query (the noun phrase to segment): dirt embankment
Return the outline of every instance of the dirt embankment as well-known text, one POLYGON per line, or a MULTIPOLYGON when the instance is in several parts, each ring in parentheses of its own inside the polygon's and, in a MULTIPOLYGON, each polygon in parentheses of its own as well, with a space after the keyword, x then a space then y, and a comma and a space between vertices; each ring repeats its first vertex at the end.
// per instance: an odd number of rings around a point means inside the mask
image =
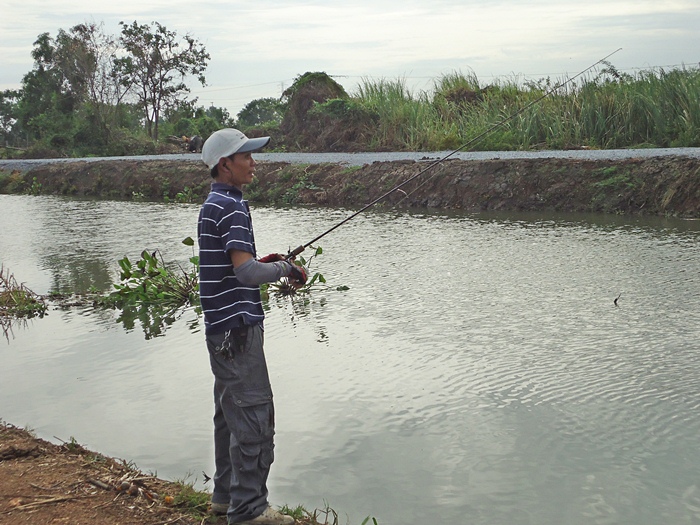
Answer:
POLYGON ((125 461, 107 457, 87 450, 72 440, 59 446, 35 437, 25 430, 0 422, 0 523, 7 525, 37 524, 106 525, 143 525, 168 524, 195 525, 203 523, 225 524, 225 519, 205 521, 206 501, 202 506, 201 513, 183 511, 179 496, 182 489, 177 483, 168 482, 151 475, 144 474, 125 461))
MULTIPOLYGON (((531 159, 503 160, 446 160, 434 166, 424 161, 377 162, 359 167, 325 164, 303 165, 260 161, 256 172, 257 180, 246 189, 251 201, 274 204, 315 204, 327 206, 359 207, 372 201, 422 171, 423 173, 381 201, 392 206, 480 211, 497 210, 581 212, 670 215, 684 217, 700 217, 700 159, 680 156, 614 160, 531 159)), ((205 167, 198 161, 140 161, 118 160, 48 164, 0 178, 0 191, 86 196, 121 199, 172 200, 199 202, 206 196, 211 180, 205 167)))

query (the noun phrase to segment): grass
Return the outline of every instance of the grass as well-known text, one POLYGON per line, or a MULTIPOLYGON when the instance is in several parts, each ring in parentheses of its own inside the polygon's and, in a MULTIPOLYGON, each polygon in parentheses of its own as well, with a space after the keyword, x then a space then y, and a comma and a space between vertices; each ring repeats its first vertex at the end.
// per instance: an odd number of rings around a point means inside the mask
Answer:
POLYGON ((451 73, 435 80, 432 91, 413 92, 407 88, 404 80, 365 80, 351 97, 353 101, 378 117, 378 123, 367 145, 368 149, 421 151, 456 149, 495 124, 503 121, 557 86, 566 83, 533 106, 488 134, 471 148, 481 150, 513 150, 589 148, 672 147, 700 147, 700 106, 696 103, 700 88, 700 69, 688 67, 668 71, 661 69, 642 71, 633 76, 621 73, 610 63, 604 61, 603 66, 571 81, 565 78, 523 82, 517 78, 497 79, 485 86, 474 74, 451 73))
MULTIPOLYGON (((185 479, 173 481, 174 490, 171 504, 177 507, 182 511, 201 519, 201 523, 220 523, 219 518, 207 514, 211 496, 209 492, 196 489, 193 484, 185 479)), ((338 513, 327 504, 323 508, 310 511, 300 504, 294 507, 284 505, 276 510, 283 514, 292 516, 297 524, 304 525, 340 525, 338 513)), ((377 519, 368 517, 363 520, 362 525, 370 524, 377 525, 377 519)))

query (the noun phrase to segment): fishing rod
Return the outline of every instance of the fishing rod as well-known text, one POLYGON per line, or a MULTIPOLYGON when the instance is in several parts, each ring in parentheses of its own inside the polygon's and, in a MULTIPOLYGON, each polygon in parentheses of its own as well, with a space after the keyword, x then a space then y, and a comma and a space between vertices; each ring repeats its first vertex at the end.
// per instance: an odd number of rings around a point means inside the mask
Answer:
POLYGON ((520 109, 490 127, 456 149, 439 159, 431 163, 426 167, 417 173, 388 191, 338 223, 329 229, 317 236, 307 243, 299 246, 287 254, 286 259, 294 258, 317 241, 365 211, 379 202, 439 164, 443 162, 465 148, 477 142, 490 133, 513 119, 531 107, 537 104, 554 92, 585 73, 621 50, 623 48, 619 48, 578 73, 572 77, 550 89, 543 94, 520 109))

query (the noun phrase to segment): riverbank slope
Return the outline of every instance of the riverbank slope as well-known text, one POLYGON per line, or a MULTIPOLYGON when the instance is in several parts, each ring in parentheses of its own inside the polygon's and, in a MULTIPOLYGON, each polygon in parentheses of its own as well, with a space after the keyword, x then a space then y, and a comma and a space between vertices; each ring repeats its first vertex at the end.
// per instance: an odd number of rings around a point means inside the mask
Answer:
MULTIPOLYGON (((375 162, 359 166, 326 163, 318 164, 296 164, 281 162, 259 162, 256 172, 257 180, 247 188, 247 196, 252 201, 268 204, 288 204, 359 207, 373 201, 398 185, 414 178, 382 201, 385 205, 409 208, 457 209, 467 211, 511 210, 526 211, 593 212, 700 217, 700 158, 680 156, 660 156, 603 160, 586 160, 562 158, 420 161, 375 162)), ((194 159, 181 161, 163 160, 112 160, 64 162, 38 165, 22 172, 0 174, 0 192, 86 196, 115 199, 172 200, 184 202, 201 202, 207 194, 211 180, 201 161, 194 159)))
POLYGON ((225 519, 205 521, 206 502, 202 505, 201 513, 186 512, 182 506, 182 487, 176 483, 167 481, 142 473, 128 462, 103 456, 85 449, 73 440, 59 445, 37 438, 28 431, 0 422, 0 523, 5 525, 48 524, 92 525, 97 523, 107 525, 139 525, 176 523, 182 525, 194 525, 202 523, 225 523, 225 519))

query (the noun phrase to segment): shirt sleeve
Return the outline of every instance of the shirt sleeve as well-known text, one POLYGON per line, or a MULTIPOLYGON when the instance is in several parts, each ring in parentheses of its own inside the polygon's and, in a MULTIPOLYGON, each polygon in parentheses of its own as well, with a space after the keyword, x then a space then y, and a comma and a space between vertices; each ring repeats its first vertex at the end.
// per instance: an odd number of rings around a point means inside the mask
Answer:
POLYGON ((222 237, 227 253, 234 250, 247 252, 255 255, 255 249, 252 225, 249 214, 246 208, 242 203, 234 201, 232 206, 227 209, 227 214, 222 218, 220 230, 222 233, 222 237))

